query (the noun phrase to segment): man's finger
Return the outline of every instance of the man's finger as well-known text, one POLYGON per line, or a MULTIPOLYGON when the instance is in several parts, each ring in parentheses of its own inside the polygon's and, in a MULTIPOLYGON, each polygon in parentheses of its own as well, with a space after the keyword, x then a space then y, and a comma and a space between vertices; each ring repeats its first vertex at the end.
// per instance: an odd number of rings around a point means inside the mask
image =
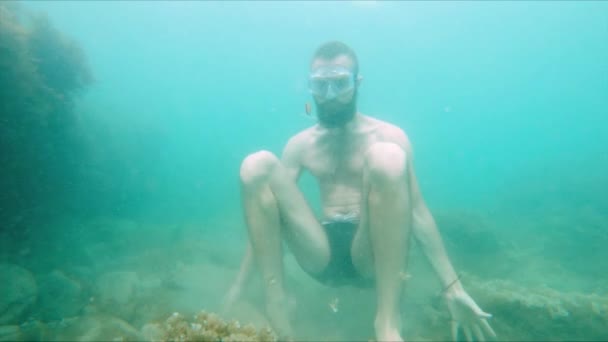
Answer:
POLYGON ((488 319, 486 318, 491 318, 492 316, 491 314, 481 311, 477 313, 477 315, 478 317, 488 319))
POLYGON ((470 328, 468 325, 464 325, 463 328, 465 335, 466 338, 468 342, 472 342, 472 336, 470 328))
POLYGON ((485 342, 485 339, 483 334, 481 331, 481 330, 477 324, 474 324, 473 327, 473 331, 477 340, 477 341, 481 342, 485 342))
POLYGON ((498 337, 497 336, 496 334, 489 324, 485 319, 482 319, 481 321, 481 325, 484 330, 490 335, 494 338, 498 337))
POLYGON ((458 341, 459 325, 457 321, 453 320, 451 322, 451 327, 452 337, 454 342, 458 341))

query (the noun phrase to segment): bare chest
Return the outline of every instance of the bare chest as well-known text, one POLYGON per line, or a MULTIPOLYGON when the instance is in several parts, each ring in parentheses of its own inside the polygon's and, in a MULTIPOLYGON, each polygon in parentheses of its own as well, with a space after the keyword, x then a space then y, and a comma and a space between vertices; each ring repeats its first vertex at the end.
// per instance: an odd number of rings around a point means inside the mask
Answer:
POLYGON ((321 141, 311 147, 304 156, 303 165, 307 169, 318 179, 322 181, 329 181, 341 183, 353 180, 360 181, 364 166, 365 154, 370 144, 369 139, 352 139, 344 141, 321 141))

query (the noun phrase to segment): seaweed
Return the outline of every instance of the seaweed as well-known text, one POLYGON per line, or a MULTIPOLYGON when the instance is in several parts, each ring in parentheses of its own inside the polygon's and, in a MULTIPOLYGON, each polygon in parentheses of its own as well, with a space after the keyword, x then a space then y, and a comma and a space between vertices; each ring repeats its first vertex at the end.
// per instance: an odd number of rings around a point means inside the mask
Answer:
POLYGON ((237 320, 225 321, 215 314, 202 311, 194 316, 192 321, 188 321, 184 315, 176 312, 171 315, 161 326, 161 335, 160 339, 163 341, 221 341, 225 342, 234 341, 277 341, 277 337, 273 331, 269 328, 256 329, 252 324, 242 325, 237 320))

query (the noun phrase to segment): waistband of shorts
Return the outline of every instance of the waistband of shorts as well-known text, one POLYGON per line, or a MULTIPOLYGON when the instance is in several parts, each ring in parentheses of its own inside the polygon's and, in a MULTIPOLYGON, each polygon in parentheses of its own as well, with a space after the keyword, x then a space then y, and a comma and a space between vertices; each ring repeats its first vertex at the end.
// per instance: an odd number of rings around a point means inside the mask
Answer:
POLYGON ((360 216, 359 212, 348 212, 350 213, 341 214, 341 213, 337 214, 327 217, 322 220, 321 219, 321 224, 342 223, 358 223, 360 220, 360 216))

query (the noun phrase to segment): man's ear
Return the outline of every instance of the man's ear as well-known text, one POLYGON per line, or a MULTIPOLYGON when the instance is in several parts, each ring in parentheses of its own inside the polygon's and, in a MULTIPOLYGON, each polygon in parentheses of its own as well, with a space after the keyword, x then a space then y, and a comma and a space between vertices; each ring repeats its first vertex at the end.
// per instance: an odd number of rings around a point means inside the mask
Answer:
POLYGON ((359 75, 358 75, 356 79, 356 85, 358 88, 363 80, 363 77, 359 75))

